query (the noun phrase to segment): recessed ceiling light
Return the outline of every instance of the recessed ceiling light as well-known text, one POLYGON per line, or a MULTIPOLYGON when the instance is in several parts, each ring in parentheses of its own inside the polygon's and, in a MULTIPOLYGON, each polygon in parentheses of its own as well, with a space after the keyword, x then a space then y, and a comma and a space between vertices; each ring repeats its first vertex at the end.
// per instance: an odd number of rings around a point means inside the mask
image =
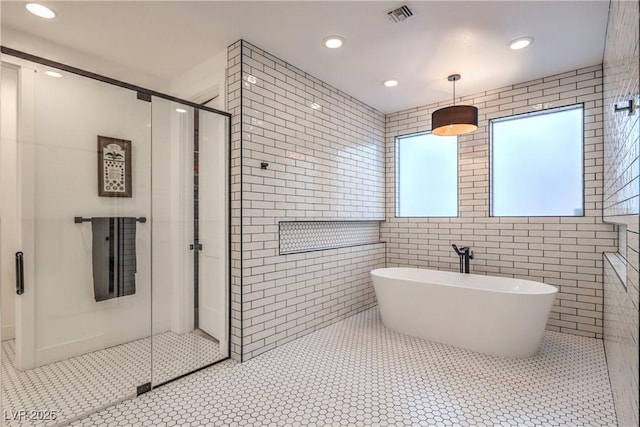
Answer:
POLYGON ((27 3, 25 7, 28 11, 37 16, 43 18, 47 19, 51 19, 56 16, 55 12, 49 8, 43 5, 36 3, 27 3))
POLYGON ((394 87, 398 85, 398 81, 393 79, 391 79, 383 82, 384 86, 389 87, 394 87))
POLYGON ((187 110, 181 108, 177 108, 175 111, 179 113, 187 113, 187 110))
POLYGON ((333 49, 340 48, 343 44, 345 39, 339 36, 328 36, 323 40, 323 44, 328 48, 333 49))
POLYGON ((519 50, 525 48, 531 44, 534 40, 533 37, 521 37, 510 42, 509 45, 510 49, 515 50, 519 50))
POLYGON ((63 75, 59 73, 51 70, 44 71, 46 72, 44 73, 48 76, 56 78, 61 78, 62 76, 63 75))

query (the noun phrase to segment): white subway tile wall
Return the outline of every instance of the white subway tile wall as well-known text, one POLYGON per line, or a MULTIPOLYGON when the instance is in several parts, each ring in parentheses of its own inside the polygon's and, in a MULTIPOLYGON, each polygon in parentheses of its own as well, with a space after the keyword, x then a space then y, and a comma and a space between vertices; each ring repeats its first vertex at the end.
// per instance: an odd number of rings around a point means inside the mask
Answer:
POLYGON ((626 277, 620 278, 606 257, 604 263, 604 333, 605 349, 619 425, 623 426, 640 425, 639 412, 639 307, 638 272, 640 265, 639 245, 640 205, 639 165, 640 137, 640 114, 629 115, 625 112, 614 113, 614 105, 625 106, 630 99, 640 103, 639 71, 639 28, 640 12, 638 2, 612 1, 610 11, 604 59, 604 181, 603 214, 605 220, 624 225, 626 229, 626 253, 620 253, 626 260, 626 277))
POLYGON ((617 237, 614 225, 602 223, 603 171, 603 105, 602 65, 596 65, 461 98, 460 102, 476 105, 480 110, 480 128, 474 133, 460 138, 459 184, 460 214, 459 218, 395 218, 394 136, 429 130, 431 112, 449 102, 409 109, 385 116, 341 92, 242 40, 229 47, 229 110, 235 115, 232 127, 232 345, 233 357, 245 360, 376 303, 367 271, 380 266, 409 266, 456 270, 459 264, 450 247, 452 243, 472 246, 476 254, 471 266, 474 273, 541 280, 560 289, 548 323, 548 329, 602 339, 603 328, 603 290, 602 253, 616 251, 617 237), (489 217, 488 119, 577 103, 585 104, 585 215, 581 217, 489 217), (304 254, 277 256, 279 221, 383 220, 386 193, 386 222, 381 224, 381 239, 388 244, 356 247, 304 254), (344 284, 354 282, 360 291, 344 299, 344 284), (339 258, 342 274, 337 275, 326 268, 339 258), (359 267, 349 274, 347 264, 359 267), (334 299, 335 289, 342 289, 343 293, 334 299), (329 280, 329 288, 316 293, 329 280))
POLYGON ((464 97, 458 100, 458 104, 471 104, 479 107, 479 127, 477 131, 459 138, 459 218, 396 218, 394 213, 395 199, 395 136, 430 130, 431 112, 450 104, 450 100, 386 115, 386 198, 387 220, 381 226, 381 239, 387 243, 387 266, 408 266, 456 271, 459 267, 459 261, 450 244, 470 246, 476 256, 471 262, 471 273, 520 278, 541 281, 556 286, 559 290, 547 327, 551 330, 597 338, 602 338, 603 300, 602 252, 615 250, 617 235, 613 225, 602 223, 603 135, 602 112, 602 65, 597 65, 464 97), (585 112, 585 145, 584 149, 585 213, 584 217, 489 217, 489 141, 488 120, 547 108, 571 105, 584 102, 585 112))
POLYGON ((604 298, 605 304, 604 327, 604 337, 605 351, 609 374, 619 426, 639 426, 638 411, 638 324, 632 329, 633 318, 637 320, 638 310, 624 290, 624 284, 608 260, 604 261, 604 298))
POLYGON ((232 127, 232 207, 233 211, 232 262, 232 350, 236 359, 247 360, 261 353, 375 305, 375 297, 369 274, 371 270, 385 265, 384 244, 361 246, 290 255, 278 255, 278 225, 279 221, 362 220, 384 220, 384 115, 347 95, 245 41, 239 41, 228 48, 229 72, 229 110, 234 116, 232 127))
POLYGON ((231 350, 230 355, 234 360, 241 361, 242 351, 242 294, 241 290, 242 280, 242 243, 241 239, 242 223, 242 192, 241 123, 241 40, 228 47, 227 53, 228 57, 227 70, 227 111, 232 114, 231 127, 231 179, 231 287, 231 350))

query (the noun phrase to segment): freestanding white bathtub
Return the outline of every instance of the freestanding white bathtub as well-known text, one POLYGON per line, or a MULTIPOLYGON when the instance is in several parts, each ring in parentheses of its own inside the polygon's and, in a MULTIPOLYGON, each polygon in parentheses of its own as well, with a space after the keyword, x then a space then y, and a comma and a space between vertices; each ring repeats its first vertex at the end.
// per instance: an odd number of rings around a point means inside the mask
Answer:
POLYGON ((373 270, 371 274, 383 323, 387 327, 397 332, 486 354, 515 358, 529 357, 536 353, 543 337, 546 323, 557 292, 557 288, 543 283, 525 280, 413 268, 385 268, 373 270))

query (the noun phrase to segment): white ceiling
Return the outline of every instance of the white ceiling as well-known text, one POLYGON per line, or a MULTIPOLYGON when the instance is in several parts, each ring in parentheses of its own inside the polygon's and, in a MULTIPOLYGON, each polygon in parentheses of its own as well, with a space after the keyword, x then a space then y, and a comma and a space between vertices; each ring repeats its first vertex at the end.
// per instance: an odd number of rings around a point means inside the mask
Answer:
POLYGON ((58 13, 57 19, 46 21, 28 14, 22 1, 1 1, 2 28, 9 28, 120 64, 139 72, 170 80, 219 53, 236 40, 244 39, 385 113, 448 99, 451 95, 451 85, 446 78, 451 73, 461 73, 463 78, 457 85, 457 95, 475 93, 602 62, 609 1, 342 1, 330 2, 290 1, 286 2, 248 1, 225 2, 215 1, 73 1, 69 2, 43 1, 58 13), (402 23, 394 23, 386 17, 387 12, 404 4, 409 5, 415 15, 402 23), (343 36, 346 40, 344 48, 329 51, 321 45, 322 38, 331 34, 343 36), (534 36, 536 41, 523 51, 510 51, 507 42, 521 36, 534 36), (400 85, 392 89, 382 86, 382 81, 390 78, 399 79, 400 85))

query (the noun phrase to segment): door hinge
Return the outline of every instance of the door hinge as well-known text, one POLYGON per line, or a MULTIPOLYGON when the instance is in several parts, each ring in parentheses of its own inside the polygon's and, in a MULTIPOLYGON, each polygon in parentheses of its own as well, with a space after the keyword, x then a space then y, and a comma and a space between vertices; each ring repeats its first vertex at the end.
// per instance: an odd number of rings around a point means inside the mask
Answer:
POLYGON ((194 250, 194 248, 201 251, 203 249, 203 245, 202 244, 198 244, 194 245, 195 244, 190 244, 189 247, 190 250, 194 250))
POLYGON ((140 396, 142 394, 149 392, 151 389, 151 382, 148 382, 138 386, 137 389, 136 396, 140 396))
POLYGON ((152 101, 151 96, 150 94, 142 92, 137 92, 137 99, 140 100, 148 102, 150 102, 152 101))

